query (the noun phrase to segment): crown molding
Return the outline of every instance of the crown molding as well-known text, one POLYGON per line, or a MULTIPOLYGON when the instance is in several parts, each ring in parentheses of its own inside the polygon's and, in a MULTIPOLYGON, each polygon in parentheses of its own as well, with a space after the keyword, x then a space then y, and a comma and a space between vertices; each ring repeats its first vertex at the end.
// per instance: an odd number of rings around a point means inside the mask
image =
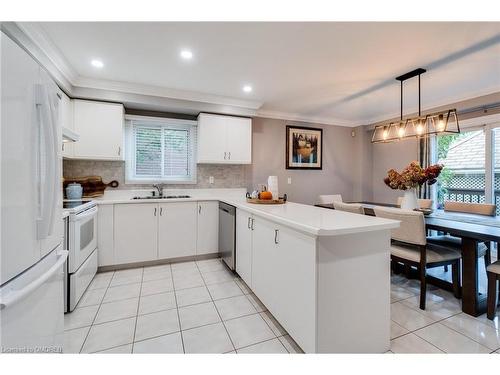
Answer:
POLYGON ((304 122, 317 124, 338 126, 347 127, 356 127, 363 124, 357 121, 353 121, 337 118, 327 117, 305 116, 299 113, 287 112, 274 111, 268 110, 257 110, 257 117, 262 117, 274 119, 280 119, 290 121, 304 122))

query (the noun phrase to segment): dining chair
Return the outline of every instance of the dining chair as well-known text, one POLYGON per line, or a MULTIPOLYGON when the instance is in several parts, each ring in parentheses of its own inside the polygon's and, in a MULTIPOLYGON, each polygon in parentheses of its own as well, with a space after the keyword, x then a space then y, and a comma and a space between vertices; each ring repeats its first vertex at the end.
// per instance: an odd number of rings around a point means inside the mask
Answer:
MULTIPOLYGON (((428 209, 432 208, 433 202, 431 199, 418 199, 418 205, 420 209, 428 209)), ((403 197, 398 197, 397 200, 397 205, 400 206, 401 206, 403 199, 403 197)))
MULTIPOLYGON (((450 201, 444 201, 444 211, 448 212, 467 213, 486 216, 496 216, 496 206, 493 204, 469 203, 450 201)), ((428 238, 429 242, 440 245, 453 248, 458 251, 461 251, 462 246, 462 242, 460 238, 445 234, 446 235, 436 235, 428 238)), ((491 254, 490 243, 482 242, 478 244, 478 259, 483 257, 486 269, 491 263, 491 254)))
POLYGON ((498 296, 499 292, 497 288, 498 281, 500 280, 500 261, 496 261, 496 262, 492 264, 487 267, 488 286, 487 297, 487 318, 491 320, 494 319, 498 301, 498 296))
POLYGON ((342 202, 342 196, 339 194, 334 194, 332 195, 319 195, 318 200, 320 204, 332 204, 335 202, 342 202))
POLYGON ((353 203, 333 202, 333 203, 335 210, 343 211, 348 212, 360 214, 364 214, 364 209, 362 205, 360 204, 353 203))
POLYGON ((456 298, 460 298, 460 263, 461 253, 451 248, 427 242, 425 221, 423 213, 417 211, 395 208, 375 207, 374 212, 377 217, 385 218, 400 221, 400 226, 391 231, 391 258, 392 268, 394 269, 398 263, 411 267, 415 267, 418 271, 420 282, 420 309, 425 310, 426 300, 426 275, 427 269, 451 264, 452 268, 453 291, 456 298))

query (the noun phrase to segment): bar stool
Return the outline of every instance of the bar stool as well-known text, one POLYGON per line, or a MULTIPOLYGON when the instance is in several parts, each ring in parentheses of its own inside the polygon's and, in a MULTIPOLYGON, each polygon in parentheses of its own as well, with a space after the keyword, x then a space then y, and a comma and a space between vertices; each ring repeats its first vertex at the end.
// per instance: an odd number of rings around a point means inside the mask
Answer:
POLYGON ((488 319, 493 320, 494 318, 498 301, 498 292, 497 288, 498 280, 500 280, 500 261, 496 261, 496 262, 492 264, 487 267, 488 286, 487 315, 488 319))

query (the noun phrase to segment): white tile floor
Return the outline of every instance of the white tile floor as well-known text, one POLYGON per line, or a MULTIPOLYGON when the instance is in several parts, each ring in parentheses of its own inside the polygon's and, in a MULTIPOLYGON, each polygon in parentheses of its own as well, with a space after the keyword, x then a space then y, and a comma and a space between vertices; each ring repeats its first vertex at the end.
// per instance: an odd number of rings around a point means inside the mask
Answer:
MULTIPOLYGON (((98 274, 95 278, 74 312, 65 315, 65 352, 142 353, 298 353, 303 352, 287 333, 241 280, 228 271, 219 259, 208 260, 125 270, 98 274)), ((451 293, 429 286, 426 311, 421 311, 418 306, 419 281, 406 279, 403 275, 393 275, 391 279, 391 353, 500 353, 500 311, 494 321, 487 320, 485 315, 475 318, 462 313, 459 300, 455 299, 451 293)))
POLYGON ((71 313, 65 315, 65 338, 64 351, 68 353, 265 353, 298 353, 303 352, 241 280, 231 273, 219 259, 193 262, 188 262, 103 273, 97 274, 76 309, 71 313))

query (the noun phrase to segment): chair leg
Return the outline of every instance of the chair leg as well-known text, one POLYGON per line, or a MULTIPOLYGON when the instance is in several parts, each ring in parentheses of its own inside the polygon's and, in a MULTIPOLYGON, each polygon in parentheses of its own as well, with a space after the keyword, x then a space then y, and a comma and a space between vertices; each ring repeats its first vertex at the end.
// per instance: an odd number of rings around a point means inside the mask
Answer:
POLYGON ((457 299, 461 298, 461 288, 460 281, 461 277, 460 272, 460 261, 458 260, 452 264, 452 271, 453 291, 454 295, 457 299))
POLYGON ((487 250, 484 256, 484 261, 486 269, 491 263, 491 243, 489 242, 486 243, 488 249, 487 250))
POLYGON ((488 278, 488 282, 487 313, 487 318, 491 320, 493 320, 495 315, 495 312, 497 304, 497 279, 496 275, 490 272, 487 273, 488 278))
POLYGON ((419 269, 420 279, 420 309, 425 310, 426 302, 426 268, 421 266, 419 269))
POLYGON ((411 277, 411 266, 405 264, 404 267, 404 271, 406 278, 410 279, 411 277))
POLYGON ((444 268, 444 272, 448 272, 448 265, 445 265, 444 268))

